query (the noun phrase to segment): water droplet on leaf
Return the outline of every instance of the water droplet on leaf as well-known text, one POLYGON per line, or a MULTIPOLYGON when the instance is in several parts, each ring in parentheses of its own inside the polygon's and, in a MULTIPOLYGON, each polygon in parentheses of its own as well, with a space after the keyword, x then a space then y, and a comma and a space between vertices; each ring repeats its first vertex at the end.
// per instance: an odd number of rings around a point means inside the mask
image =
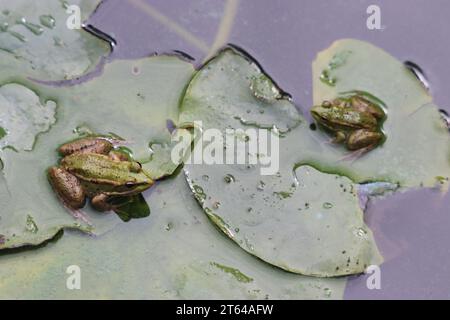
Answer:
POLYGON ((233 175, 229 174, 228 174, 224 177, 224 181, 227 183, 231 183, 235 181, 235 179, 233 175))
POLYGON ((38 18, 40 19, 40 23, 44 26, 50 29, 53 29, 55 26, 56 22, 54 18, 50 15, 42 15, 38 18))
POLYGON ((323 208, 326 209, 331 209, 333 206, 333 204, 329 202, 325 202, 324 204, 323 202, 323 208))

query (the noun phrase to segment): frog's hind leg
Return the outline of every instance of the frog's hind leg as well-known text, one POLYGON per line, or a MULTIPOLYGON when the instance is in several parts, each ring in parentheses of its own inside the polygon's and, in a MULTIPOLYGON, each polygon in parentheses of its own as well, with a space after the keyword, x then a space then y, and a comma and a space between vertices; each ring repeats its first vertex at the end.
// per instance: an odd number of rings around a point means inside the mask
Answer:
POLYGON ((108 154, 113 148, 113 144, 107 140, 95 137, 89 137, 87 138, 81 138, 71 142, 63 144, 58 150, 61 155, 65 156, 70 155, 76 153, 87 153, 108 154))
POLYGON ((76 210, 67 206, 63 201, 63 204, 65 207, 75 219, 79 220, 85 223, 89 226, 92 226, 92 224, 87 215, 82 210, 78 209, 76 210))
POLYGON ((62 168, 58 167, 50 167, 47 173, 49 182, 63 205, 71 214, 74 218, 82 221, 91 226, 91 224, 86 215, 80 209, 86 204, 86 196, 80 183, 76 177, 62 168))
POLYGON ((60 197, 66 205, 75 210, 82 208, 86 202, 86 195, 82 186, 78 178, 66 170, 60 167, 50 167, 47 173, 48 179, 53 189, 60 197))
POLYGON ((338 160, 339 162, 342 161, 350 161, 351 163, 355 161, 363 156, 368 152, 372 150, 376 146, 369 146, 358 150, 352 151, 348 153, 343 157, 338 160))
POLYGON ((361 157, 365 154, 373 149, 378 146, 383 137, 382 133, 370 131, 364 129, 360 129, 355 131, 349 135, 346 145, 349 150, 353 151, 340 160, 355 160, 361 157))

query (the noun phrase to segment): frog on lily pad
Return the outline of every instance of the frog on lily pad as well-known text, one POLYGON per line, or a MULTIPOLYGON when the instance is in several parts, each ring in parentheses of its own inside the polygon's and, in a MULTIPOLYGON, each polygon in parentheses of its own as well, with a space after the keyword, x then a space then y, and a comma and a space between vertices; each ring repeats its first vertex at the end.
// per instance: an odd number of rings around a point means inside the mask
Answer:
POLYGON ((381 125, 386 117, 384 110, 378 105, 359 95, 357 94, 344 98, 338 98, 331 101, 325 101, 320 105, 314 106, 311 110, 311 114, 317 123, 323 127, 328 131, 334 133, 335 137, 332 142, 337 143, 343 143, 348 150, 357 152, 359 154, 363 154, 373 149, 385 140, 385 136, 381 129, 381 125))
POLYGON ((120 215, 122 206, 129 205, 130 201, 152 186, 154 182, 143 168, 140 163, 132 160, 129 156, 123 152, 115 150, 112 142, 103 137, 92 136, 78 139, 60 146, 58 150, 63 157, 60 162, 59 166, 54 166, 48 169, 48 179, 54 190, 69 209, 77 210, 85 206, 88 197, 94 209, 101 212, 113 210, 120 215))

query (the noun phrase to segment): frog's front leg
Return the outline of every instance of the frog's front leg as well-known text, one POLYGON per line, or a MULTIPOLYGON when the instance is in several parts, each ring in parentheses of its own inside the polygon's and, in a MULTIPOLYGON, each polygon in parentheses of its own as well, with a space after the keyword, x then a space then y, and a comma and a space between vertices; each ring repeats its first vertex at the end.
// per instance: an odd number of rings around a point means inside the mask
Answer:
POLYGON ((58 167, 52 167, 48 169, 48 178, 50 183, 52 187, 55 191, 61 198, 65 205, 74 210, 84 207, 86 200, 86 195, 82 186, 78 178, 62 168, 58 167))
POLYGON ((98 194, 91 199, 91 203, 94 208, 98 211, 103 212, 110 211, 114 209, 113 205, 112 205, 109 203, 108 202, 109 196, 105 194, 98 194))
POLYGON ((111 160, 118 161, 131 161, 131 159, 129 155, 124 152, 119 151, 115 150, 111 150, 108 155, 111 160))
POLYGON ((338 143, 336 144, 344 142, 346 139, 346 134, 344 132, 340 131, 338 131, 335 136, 332 140, 331 142, 334 143, 338 143))

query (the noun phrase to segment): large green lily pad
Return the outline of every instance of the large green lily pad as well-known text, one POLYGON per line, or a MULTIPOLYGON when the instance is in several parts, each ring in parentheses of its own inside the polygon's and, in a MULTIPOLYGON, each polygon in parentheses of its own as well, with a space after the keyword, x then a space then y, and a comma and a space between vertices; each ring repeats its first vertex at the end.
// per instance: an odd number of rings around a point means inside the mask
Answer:
POLYGON ((342 299, 346 279, 321 279, 292 274, 271 266, 246 253, 214 229, 192 196, 182 174, 174 179, 168 179, 157 184, 144 195, 153 213, 147 219, 137 220, 118 226, 106 234, 93 239, 78 233, 68 232, 57 242, 49 244, 46 248, 9 255, 0 256, 0 298, 43 299, 342 299), (81 273, 81 290, 67 290, 66 283, 69 276, 65 271, 72 265, 80 266, 81 273))
MULTIPOLYGON (((69 3, 61 0, 45 0, 37 1, 15 0, 0 0, 0 58, 2 62, 10 61, 2 66, 2 73, 5 69, 13 71, 14 77, 19 73, 40 80, 62 80, 76 78, 94 69, 103 57, 107 56, 111 52, 110 44, 81 29, 69 29, 66 24, 71 15, 66 12, 69 3)), ((99 4, 101 0, 72 0, 69 5, 76 5, 80 10, 80 19, 83 23, 99 4)))
MULTIPOLYGON (((88 206, 83 209, 85 219, 74 219, 57 198, 46 179, 46 170, 49 166, 56 165, 58 160, 56 149, 58 145, 77 137, 79 133, 92 132, 102 134, 113 133, 125 139, 126 147, 132 150, 135 159, 144 163, 149 162, 152 157, 161 158, 153 153, 149 146, 154 143, 169 144, 171 135, 166 126, 167 120, 177 118, 179 98, 193 71, 193 66, 175 57, 153 57, 134 61, 117 61, 106 65, 101 76, 79 85, 64 87, 53 87, 41 85, 24 79, 0 87, 1 96, 12 103, 2 106, 2 120, 7 122, 1 125, 7 129, 7 134, 0 142, 7 145, 0 153, 3 164, 0 181, 0 199, 2 204, 0 224, 1 249, 20 247, 26 245, 36 245, 53 237, 61 228, 73 228, 94 234, 98 234, 109 229, 119 221, 115 215, 97 213, 88 206), (38 110, 43 119, 34 117, 38 110), (24 113, 19 116, 15 116, 19 109, 24 113), (40 111, 49 109, 45 114, 40 111), (34 133, 39 133, 35 140, 34 133)), ((177 166, 171 165, 155 171, 154 179, 173 173, 177 166)), ((8 78, 11 74, 1 73, 0 83, 8 78)))
MULTIPOLYGON (((379 263, 380 259, 370 231, 363 222, 363 213, 359 205, 358 188, 350 179, 337 175, 324 173, 306 165, 297 167, 294 158, 303 152, 286 139, 296 127, 307 125, 289 99, 258 67, 250 58, 231 48, 224 50, 197 73, 187 89, 182 105, 181 122, 202 121, 204 136, 207 129, 215 128, 224 134, 226 129, 242 129, 269 128, 280 140, 280 153, 273 149, 271 154, 279 157, 279 169, 270 175, 262 175, 262 166, 249 163, 222 165, 194 164, 186 165, 186 173, 191 188, 208 216, 225 234, 236 242, 246 251, 274 265, 289 271, 308 275, 329 277, 362 272, 367 265, 379 263), (255 88, 265 89, 255 92, 255 88)), ((236 135, 244 135, 244 141, 257 142, 251 139, 261 139, 247 131, 236 135)), ((297 141, 310 138, 296 136, 297 141)), ((227 150, 230 146, 228 139, 224 144, 227 150)), ((262 151, 257 151, 260 160, 263 156, 262 151)))
MULTIPOLYGON (((404 65, 383 51, 367 43, 354 40, 341 40, 320 54, 313 64, 314 103, 318 104, 350 92, 361 92, 370 95, 385 105, 388 115, 383 127, 387 139, 382 146, 358 158, 351 158, 343 147, 328 143, 330 138, 323 132, 311 130, 308 122, 301 116, 294 113, 294 107, 277 86, 249 58, 233 49, 224 50, 198 72, 190 83, 183 101, 181 119, 186 122, 202 121, 203 129, 214 128, 224 131, 228 128, 273 128, 273 132, 280 135, 280 171, 274 176, 261 176, 260 166, 248 165, 189 165, 186 172, 192 191, 210 218, 224 233, 235 241, 245 250, 270 263, 290 271, 311 275, 332 276, 362 272, 366 265, 381 262, 370 234, 363 222, 362 212, 357 202, 358 186, 354 183, 375 182, 386 182, 378 185, 388 191, 403 188, 424 186, 429 187, 446 184, 450 175, 450 138, 448 131, 428 93, 404 65)), ((244 134, 246 140, 255 138, 244 134)))
POLYGON ((288 138, 299 150, 298 162, 310 162, 330 172, 340 172, 349 176, 357 182, 382 180, 397 183, 402 187, 432 187, 447 180, 450 175, 450 136, 436 106, 432 102, 432 98, 410 71, 399 61, 381 49, 366 42, 348 39, 335 42, 332 46, 319 54, 313 64, 313 74, 314 104, 319 104, 324 100, 332 99, 343 93, 356 90, 369 93, 385 103, 387 118, 383 125, 383 130, 387 138, 383 145, 353 161, 342 161, 347 152, 343 147, 325 143, 331 138, 321 132, 308 132, 307 126, 300 126, 297 132, 288 138), (336 67, 330 71, 330 76, 336 79, 332 87, 321 81, 320 76, 338 57, 342 57, 344 53, 346 58, 336 67), (309 139, 302 139, 299 145, 297 137, 309 135, 309 139), (308 150, 307 154, 301 154, 300 150, 308 150))

